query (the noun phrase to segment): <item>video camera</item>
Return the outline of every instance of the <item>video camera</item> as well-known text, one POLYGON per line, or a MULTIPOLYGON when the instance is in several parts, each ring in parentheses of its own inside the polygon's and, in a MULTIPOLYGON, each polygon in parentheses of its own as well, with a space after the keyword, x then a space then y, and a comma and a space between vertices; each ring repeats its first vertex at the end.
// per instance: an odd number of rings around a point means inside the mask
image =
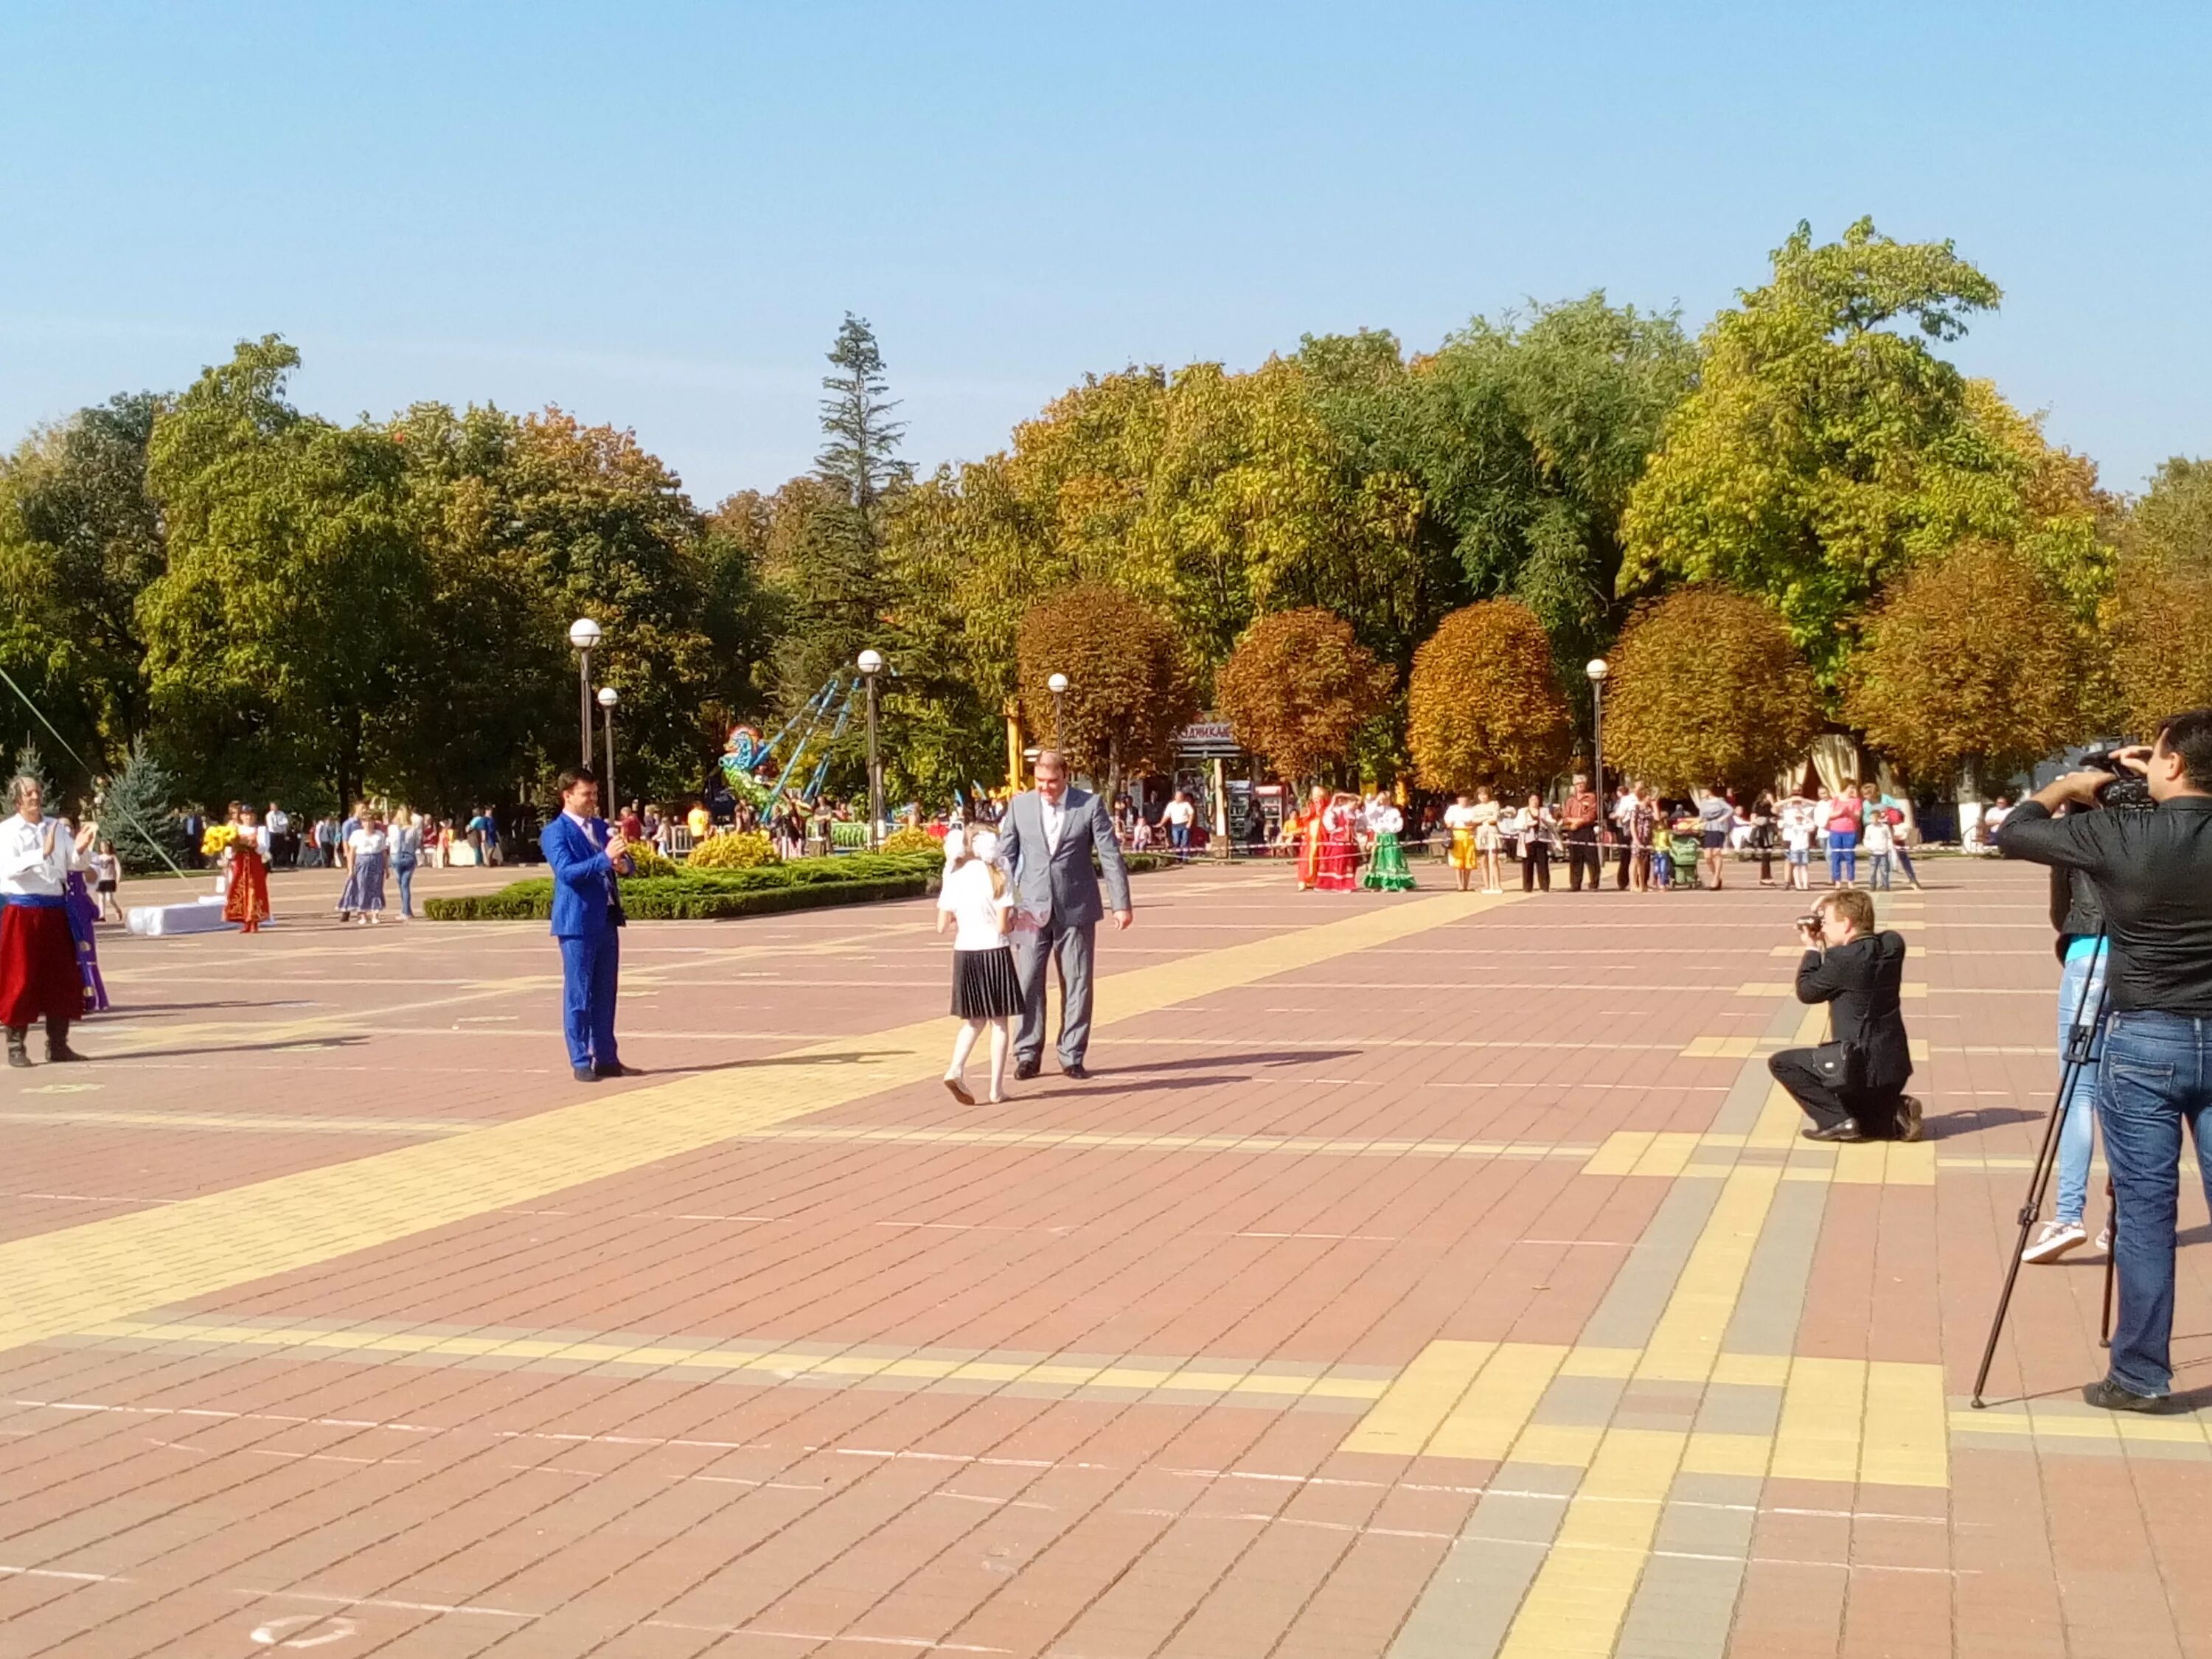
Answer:
POLYGON ((2100 786, 2095 794, 2098 806, 2119 811, 2151 811, 2156 806, 2145 777, 2125 766, 2118 757, 2125 745, 2100 745, 2082 754, 2080 762, 2081 769, 2102 771, 2111 775, 2110 781, 2100 786))

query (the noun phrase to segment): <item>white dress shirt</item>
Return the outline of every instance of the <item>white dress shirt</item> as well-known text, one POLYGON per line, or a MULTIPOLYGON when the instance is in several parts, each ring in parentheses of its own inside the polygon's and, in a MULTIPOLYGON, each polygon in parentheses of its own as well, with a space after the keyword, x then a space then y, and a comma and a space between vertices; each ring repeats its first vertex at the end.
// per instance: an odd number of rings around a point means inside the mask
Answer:
POLYGON ((66 875, 76 866, 74 841, 65 823, 50 817, 40 823, 28 822, 19 813, 9 816, 0 827, 0 895, 56 897, 64 895, 66 875))
POLYGON ((1040 795, 1041 817, 1048 854, 1055 854, 1063 831, 1066 811, 1065 794, 1057 804, 1040 795))

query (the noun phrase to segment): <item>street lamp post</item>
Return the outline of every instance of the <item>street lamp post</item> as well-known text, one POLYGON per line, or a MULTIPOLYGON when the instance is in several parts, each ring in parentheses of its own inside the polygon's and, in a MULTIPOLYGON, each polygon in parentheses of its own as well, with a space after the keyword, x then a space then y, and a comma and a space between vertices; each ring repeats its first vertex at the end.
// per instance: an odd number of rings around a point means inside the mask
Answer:
POLYGON ((604 714, 604 763, 601 774, 605 799, 602 813, 619 818, 619 811, 615 797, 615 766, 616 754, 613 728, 614 713, 619 701, 617 690, 612 686, 602 686, 597 693, 597 701, 604 714))
POLYGON ((878 746, 878 709, 877 678, 884 666, 884 658, 871 647, 860 652, 856 663, 865 684, 866 695, 866 750, 870 814, 868 840, 871 850, 879 848, 883 815, 883 791, 878 746))
POLYGON ((1056 749, 1064 746, 1064 697, 1071 684, 1068 676, 1055 672, 1048 680, 1048 687, 1053 696, 1054 714, 1054 744, 1056 749))
POLYGON ((580 749, 582 764, 587 767, 592 763, 593 751, 590 661, 592 653, 602 639, 602 628, 589 617, 580 617, 571 623, 568 634, 568 641, 580 656, 580 749))
POLYGON ((1586 672, 1592 684, 1594 702, 1593 738, 1594 788, 1599 800, 1601 813, 1605 811, 1602 739, 1602 691, 1605 680, 1609 672, 1609 665, 1603 658, 1595 658, 1586 664, 1586 672))

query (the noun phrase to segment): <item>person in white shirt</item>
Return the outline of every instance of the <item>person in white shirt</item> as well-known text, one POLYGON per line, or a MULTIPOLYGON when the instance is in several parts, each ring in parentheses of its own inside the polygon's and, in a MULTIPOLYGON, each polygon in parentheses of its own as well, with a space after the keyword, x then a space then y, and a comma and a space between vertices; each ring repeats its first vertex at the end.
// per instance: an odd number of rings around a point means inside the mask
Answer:
POLYGON ((1797 890, 1809 890, 1809 862, 1816 824, 1816 811, 1812 803, 1802 796, 1793 794, 1781 807, 1778 824, 1784 846, 1790 886, 1797 890))
MULTIPOLYGON (((1444 811, 1441 821, 1450 836, 1449 862, 1455 872, 1459 891, 1469 891, 1472 876, 1480 857, 1476 846, 1476 826, 1480 821, 1475 806, 1463 791, 1444 811)), ((1487 879, 1492 867, 1488 862, 1484 865, 1486 874, 1485 891, 1492 890, 1487 879)), ((1492 816, 1494 823, 1496 815, 1494 806, 1492 816)))
POLYGON ((1195 819, 1195 806, 1186 791, 1177 790, 1161 816, 1168 827, 1170 845, 1178 860, 1188 861, 1192 827, 1195 819))
POLYGON ((86 1058, 68 1044, 68 1028, 84 1009, 84 992, 67 915, 66 880, 71 871, 83 869, 79 845, 61 821, 45 817, 42 787, 34 778, 21 775, 10 781, 7 797, 15 813, 0 824, 0 1025, 4 1028, 9 1065, 28 1067, 27 1030, 33 1020, 44 1019, 49 1062, 80 1061, 86 1058))
POLYGON ((1015 902, 1003 870, 998 866, 999 840, 992 830, 980 828, 970 835, 957 827, 945 838, 946 863, 939 900, 938 932, 954 927, 951 1012, 963 1023, 956 1034, 951 1062, 944 1079, 946 1089, 964 1106, 976 1103, 964 1083, 965 1066, 975 1045, 988 1026, 990 1032, 988 1101, 994 1104, 1003 1102, 1010 1037, 1009 1020, 1024 1012, 1023 990, 1009 940, 1015 902))

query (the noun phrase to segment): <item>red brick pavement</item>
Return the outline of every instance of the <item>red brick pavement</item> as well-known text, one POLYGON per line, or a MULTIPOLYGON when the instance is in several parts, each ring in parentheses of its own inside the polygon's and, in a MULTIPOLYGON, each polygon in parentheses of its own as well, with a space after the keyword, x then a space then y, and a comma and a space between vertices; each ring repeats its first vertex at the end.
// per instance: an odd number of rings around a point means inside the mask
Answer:
MULTIPOLYGON (((313 1643, 331 1655, 766 1655, 1358 1656, 1392 1652, 1490 1486, 1515 1479, 1492 1461, 1340 1450, 1374 1393, 1433 1340, 1575 1344, 1679 1183, 1581 1171, 1613 1132, 1707 1130, 1746 1062, 1682 1056, 1692 1039, 1766 1032, 1780 1005, 1739 987, 1786 980, 1789 894, 1540 896, 1115 1023, 1100 1034, 1089 1085, 1045 1076, 1001 1108, 960 1108, 931 1082, 894 1088, 609 1177, 139 1316, 188 1334, 66 1337, 0 1354, 0 1655, 233 1655, 313 1643), (1187 1389, 805 1374, 820 1357, 911 1354, 927 1363, 1082 1357, 1162 1375, 1261 1365, 1369 1390, 1332 1404, 1187 1389), (1515 1155, 1442 1157, 1398 1142, 1514 1143, 1515 1155), (1085 1144, 1008 1145, 1009 1132, 1110 1138, 1085 1144)), ((525 925, 343 930, 305 920, 258 939, 114 940, 106 963, 123 1011, 85 1032, 100 1066, 0 1081, 0 1238, 36 1237, 569 1104, 550 946, 525 925)), ((2212 1488, 2212 1447, 1956 1432, 1947 1490, 1768 1479, 1732 1607, 1669 1650, 1760 1655, 2212 1653, 2212 1609, 2192 1546, 2212 1488)), ((2051 1081, 2053 966, 2037 877, 1953 860, 1899 918, 1929 994, 1908 1012, 1935 1051, 1918 1079, 1936 1119, 1937 1181, 1827 1188, 1793 1350, 1813 1358, 1942 1364, 1952 1395, 1966 1391, 2024 1179, 2027 1158, 2051 1081)), ((728 924, 638 925, 626 939, 625 1050, 647 1092, 681 1075, 773 1091, 781 1057, 939 1015, 946 969, 925 906, 901 905, 728 924)), ((1195 870, 1146 879, 1139 928, 1103 941, 1105 971, 1132 974, 1406 901, 1292 894, 1279 872, 1195 870)), ((2096 1369, 2098 1264, 2027 1273, 1992 1394, 2059 1401, 2096 1369)), ((2180 1386, 2202 1385, 2212 1358, 2212 1299, 2196 1251, 2185 1255, 2180 1386)))

